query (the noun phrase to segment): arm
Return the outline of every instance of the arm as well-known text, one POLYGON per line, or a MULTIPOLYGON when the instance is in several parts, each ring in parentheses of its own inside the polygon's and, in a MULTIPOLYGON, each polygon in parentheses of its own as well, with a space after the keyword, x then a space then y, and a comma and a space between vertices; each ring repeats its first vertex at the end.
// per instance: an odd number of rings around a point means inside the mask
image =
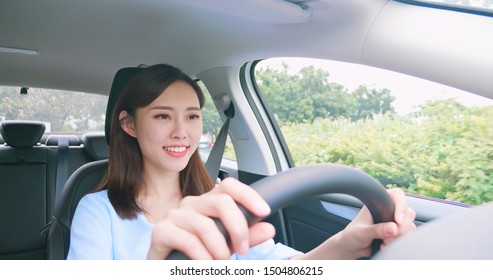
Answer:
POLYGON ((113 259, 112 250, 112 241, 110 225, 111 225, 110 217, 108 213, 108 209, 103 201, 98 196, 93 194, 82 198, 78 205, 71 225, 70 244, 69 251, 67 259, 113 259))
POLYGON ((383 239, 382 249, 396 238, 411 231, 415 230, 414 220, 416 215, 414 211, 408 207, 403 191, 399 189, 391 189, 388 192, 395 204, 394 222, 374 224, 370 213, 365 206, 350 224, 342 231, 330 238, 314 249, 306 254, 294 257, 293 259, 356 259, 362 257, 369 257, 371 254, 371 244, 374 239, 383 239))

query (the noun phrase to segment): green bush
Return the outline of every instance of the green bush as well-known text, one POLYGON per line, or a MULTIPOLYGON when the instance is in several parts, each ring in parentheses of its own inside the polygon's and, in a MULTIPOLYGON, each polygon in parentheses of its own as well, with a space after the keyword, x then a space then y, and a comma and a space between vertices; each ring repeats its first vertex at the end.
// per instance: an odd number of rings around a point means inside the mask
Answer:
POLYGON ((452 100, 427 102, 417 114, 406 116, 384 115, 375 116, 371 119, 363 119, 353 122, 345 118, 333 119, 318 119, 310 124, 286 124, 281 127, 289 146, 296 165, 302 165, 320 163, 337 163, 359 168, 373 176, 386 186, 403 188, 406 192, 477 205, 493 200, 493 129, 491 125, 493 114, 493 107, 481 107, 467 108, 452 100))

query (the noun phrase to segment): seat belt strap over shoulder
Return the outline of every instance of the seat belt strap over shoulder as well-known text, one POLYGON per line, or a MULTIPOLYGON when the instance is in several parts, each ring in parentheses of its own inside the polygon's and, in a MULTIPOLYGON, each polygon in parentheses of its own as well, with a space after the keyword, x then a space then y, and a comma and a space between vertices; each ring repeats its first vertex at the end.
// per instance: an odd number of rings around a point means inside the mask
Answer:
MULTIPOLYGON (((218 134, 217 134, 215 142, 212 148, 208 158, 205 164, 205 166, 210 176, 215 183, 217 180, 225 148, 227 137, 229 133, 230 119, 234 117, 235 112, 233 104, 230 99, 226 95, 228 104, 222 108, 228 108, 222 111, 226 117, 226 118, 218 134)), ((225 102, 224 99, 225 96, 223 96, 223 102, 225 102)))

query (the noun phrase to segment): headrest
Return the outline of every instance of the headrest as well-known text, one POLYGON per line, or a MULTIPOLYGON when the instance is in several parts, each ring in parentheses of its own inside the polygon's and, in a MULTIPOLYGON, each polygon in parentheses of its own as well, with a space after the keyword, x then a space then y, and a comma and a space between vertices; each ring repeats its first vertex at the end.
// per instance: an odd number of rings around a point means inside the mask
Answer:
POLYGON ((59 139, 63 137, 68 138, 69 142, 69 146, 79 146, 83 143, 82 142, 78 136, 74 135, 49 135, 46 140, 45 143, 46 146, 57 146, 58 144, 59 139))
POLYGON ((85 149, 91 158, 95 160, 107 159, 109 156, 109 147, 106 141, 104 132, 92 132, 82 135, 82 140, 84 144, 85 149))
POLYGON ((126 67, 118 70, 114 77, 109 96, 106 110, 105 129, 106 142, 109 143, 111 120, 113 114, 113 110, 120 95, 127 84, 129 80, 135 76, 139 71, 144 69, 139 67, 126 67))
POLYGON ((35 146, 40 140, 45 130, 45 124, 41 122, 31 121, 3 121, 0 126, 0 132, 6 144, 12 147, 20 148, 31 147, 35 146))

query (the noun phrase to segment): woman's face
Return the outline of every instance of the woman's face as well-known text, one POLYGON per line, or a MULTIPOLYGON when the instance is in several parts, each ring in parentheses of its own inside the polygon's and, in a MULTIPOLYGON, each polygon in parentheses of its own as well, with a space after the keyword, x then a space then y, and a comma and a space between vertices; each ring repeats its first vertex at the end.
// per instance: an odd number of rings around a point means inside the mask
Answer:
POLYGON ((147 106, 136 110, 135 118, 130 123, 130 128, 124 124, 122 126, 125 131, 138 140, 142 154, 146 171, 150 171, 154 168, 156 172, 179 172, 185 168, 190 158, 197 148, 201 137, 203 125, 202 123, 200 105, 196 92, 190 85, 182 81, 176 81, 164 90, 160 96, 147 106))

